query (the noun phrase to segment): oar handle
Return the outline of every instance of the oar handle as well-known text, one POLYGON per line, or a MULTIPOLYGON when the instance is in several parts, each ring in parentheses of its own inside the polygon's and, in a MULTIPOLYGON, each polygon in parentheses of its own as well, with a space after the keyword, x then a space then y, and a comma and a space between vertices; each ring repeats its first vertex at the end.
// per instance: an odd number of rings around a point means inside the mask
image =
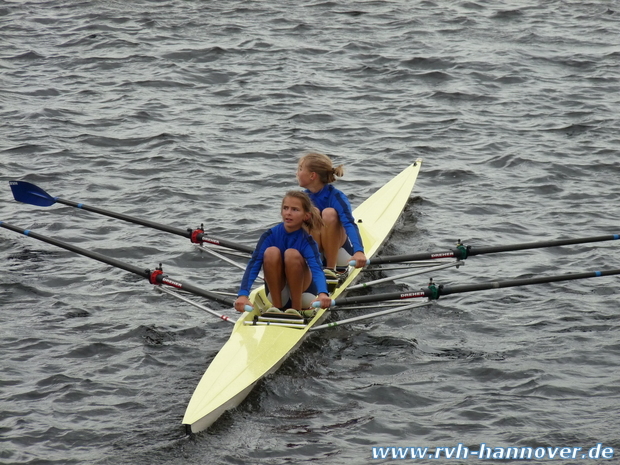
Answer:
MULTIPOLYGON (((317 301, 312 303, 313 308, 321 308, 321 305, 319 301, 317 301)), ((336 301, 332 299, 331 302, 330 308, 335 306, 336 305, 336 301)))

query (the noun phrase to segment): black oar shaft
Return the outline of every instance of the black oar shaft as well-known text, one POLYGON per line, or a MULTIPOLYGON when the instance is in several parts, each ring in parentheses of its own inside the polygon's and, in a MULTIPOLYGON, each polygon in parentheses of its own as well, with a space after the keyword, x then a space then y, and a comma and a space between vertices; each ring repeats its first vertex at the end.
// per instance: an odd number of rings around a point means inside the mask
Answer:
POLYGON ((581 238, 577 238, 561 240, 555 240, 525 243, 501 246, 477 247, 471 247, 467 255, 478 255, 494 253, 542 248, 580 244, 616 240, 620 239, 620 235, 615 234, 613 235, 609 235, 581 238))
POLYGON ((620 239, 620 234, 609 235, 581 238, 524 243, 500 246, 478 247, 469 246, 464 249, 456 248, 442 252, 428 253, 420 253, 404 255, 384 256, 372 259, 371 264, 376 265, 388 263, 396 263, 408 261, 416 261, 429 260, 443 258, 451 258, 464 259, 470 256, 513 251, 552 247, 605 241, 616 240, 620 239))
MULTIPOLYGON (((37 233, 4 222, 0 222, 0 227, 2 227, 41 241, 110 265, 135 274, 150 281, 152 274, 151 270, 138 267, 107 256, 72 245, 56 239, 41 235, 37 233)), ((173 280, 162 274, 158 274, 155 278, 158 283, 168 285, 215 301, 225 305, 234 306, 234 300, 229 298, 224 297, 216 293, 201 289, 193 285, 173 280)))
POLYGON ((15 226, 4 222, 0 222, 0 227, 8 229, 23 234, 27 236, 53 245, 93 259, 113 266, 138 275, 147 279, 149 278, 150 274, 149 270, 148 270, 131 265, 110 257, 105 256, 96 252, 86 250, 76 246, 27 230, 15 226))
MULTIPOLYGON (((118 219, 170 233, 175 234, 187 238, 191 238, 192 234, 191 230, 177 228, 151 221, 142 219, 111 211, 60 198, 55 198, 56 202, 69 206, 118 219)), ((244 252, 252 253, 254 249, 250 247, 232 242, 211 237, 203 233, 198 235, 197 240, 244 252)))
POLYGON ((202 289, 190 284, 177 281, 169 278, 165 275, 158 275, 156 279, 158 283, 165 284, 190 293, 196 295, 201 296, 220 303, 234 308, 235 299, 227 298, 218 294, 202 289))
POLYGON ((422 289, 418 291, 406 292, 400 292, 341 298, 335 300, 334 305, 339 306, 350 304, 377 302, 391 300, 402 300, 414 298, 421 298, 425 297, 432 298, 453 294, 495 289, 548 283, 572 280, 593 278, 605 276, 620 275, 620 269, 613 269, 609 270, 541 277, 489 282, 476 284, 451 286, 439 286, 435 292, 430 288, 422 289))
POLYGON ((466 285, 448 286, 443 287, 440 291, 440 295, 445 295, 470 292, 484 290, 532 285, 591 278, 616 275, 620 274, 620 269, 607 270, 588 272, 551 276, 532 278, 517 279, 511 280, 490 282, 486 283, 466 285))
POLYGON ((127 215, 91 206, 60 198, 56 198, 56 202, 73 207, 100 214, 114 218, 119 219, 136 224, 149 227, 188 238, 191 236, 191 232, 183 229, 172 227, 147 220, 137 218, 127 215))
POLYGON ((205 233, 197 235, 197 239, 201 241, 231 249, 250 254, 254 253, 254 248, 240 244, 235 243, 228 241, 207 236, 205 233))

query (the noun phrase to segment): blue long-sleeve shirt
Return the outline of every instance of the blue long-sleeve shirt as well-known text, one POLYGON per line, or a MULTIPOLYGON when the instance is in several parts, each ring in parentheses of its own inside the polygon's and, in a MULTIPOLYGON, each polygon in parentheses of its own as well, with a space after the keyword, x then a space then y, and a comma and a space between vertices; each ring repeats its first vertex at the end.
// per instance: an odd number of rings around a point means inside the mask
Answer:
POLYGON ((309 196, 313 203, 321 212, 326 208, 330 207, 335 209, 353 247, 354 253, 359 251, 363 252, 364 250, 361 237, 353 216, 350 202, 344 193, 337 189, 331 184, 327 184, 319 191, 314 193, 309 190, 305 191, 309 196))
POLYGON ((282 222, 262 234, 259 240, 245 271, 238 294, 248 296, 252 286, 258 275, 263 265, 264 254, 267 248, 274 246, 278 248, 282 254, 288 249, 294 249, 298 250, 307 263, 311 271, 313 280, 318 293, 324 293, 329 294, 327 285, 322 267, 317 244, 312 237, 303 228, 288 234, 282 222))

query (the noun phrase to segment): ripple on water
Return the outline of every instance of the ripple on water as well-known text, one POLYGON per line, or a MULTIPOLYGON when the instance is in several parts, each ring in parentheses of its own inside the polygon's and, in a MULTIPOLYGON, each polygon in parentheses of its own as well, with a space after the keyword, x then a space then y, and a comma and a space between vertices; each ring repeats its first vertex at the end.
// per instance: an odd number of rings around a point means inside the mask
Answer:
MULTIPOLYGON (((4 37, 0 153, 3 179, 26 179, 61 197, 183 228, 204 224, 210 234, 253 245, 262 231, 278 221, 277 206, 283 192, 296 186, 296 160, 304 151, 325 151, 346 169, 338 184, 356 205, 418 156, 425 159, 411 202, 387 245, 387 254, 450 249, 458 239, 481 246, 617 233, 618 163, 617 158, 617 11, 599 2, 577 2, 564 9, 548 1, 526 7, 475 2, 369 3, 353 7, 326 1, 294 6, 271 2, 204 4, 164 2, 155 9, 136 3, 87 4, 52 0, 39 8, 17 3, 0 6, 4 37)), ((562 444, 617 446, 617 358, 616 278, 445 296, 434 305, 315 335, 279 369, 259 384, 242 405, 223 416, 211 431, 187 439, 180 423, 191 392, 228 335, 228 325, 156 291, 141 278, 2 229, 0 247, 5 272, 0 275, 0 357, 0 430, 5 439, 0 457, 12 463, 204 463, 207 453, 210 463, 360 463, 375 445, 449 444, 545 447, 562 444)), ((167 274, 209 288, 234 292, 241 274, 209 256, 198 255, 184 239, 58 204, 45 209, 13 202, 6 190, 0 219, 148 269, 162 263, 167 274)), ((616 243, 595 244, 470 258, 459 269, 434 272, 434 280, 448 285, 614 268, 616 243)), ((403 279, 384 288, 398 290, 427 286, 428 276, 403 279)))

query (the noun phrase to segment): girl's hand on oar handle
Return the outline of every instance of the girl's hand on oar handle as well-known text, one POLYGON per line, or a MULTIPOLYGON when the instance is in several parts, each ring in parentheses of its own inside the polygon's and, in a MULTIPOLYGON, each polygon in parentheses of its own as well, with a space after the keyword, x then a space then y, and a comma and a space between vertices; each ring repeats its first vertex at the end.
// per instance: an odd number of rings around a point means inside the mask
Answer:
POLYGON ((246 311, 251 311, 252 307, 249 299, 248 296, 242 295, 235 300, 234 306, 235 310, 241 313, 245 312, 246 311), (246 309, 247 306, 250 310, 246 309))
POLYGON ((311 303, 314 308, 329 308, 332 304, 332 300, 329 296, 329 295, 324 293, 320 293, 315 300, 311 303))
POLYGON ((328 308, 333 305, 334 301, 330 298, 328 294, 322 293, 320 293, 317 297, 312 303, 312 307, 315 308, 328 308))
POLYGON ((351 258, 350 265, 355 267, 356 268, 362 268, 366 265, 368 260, 367 259, 365 255, 362 251, 357 251, 351 258))

